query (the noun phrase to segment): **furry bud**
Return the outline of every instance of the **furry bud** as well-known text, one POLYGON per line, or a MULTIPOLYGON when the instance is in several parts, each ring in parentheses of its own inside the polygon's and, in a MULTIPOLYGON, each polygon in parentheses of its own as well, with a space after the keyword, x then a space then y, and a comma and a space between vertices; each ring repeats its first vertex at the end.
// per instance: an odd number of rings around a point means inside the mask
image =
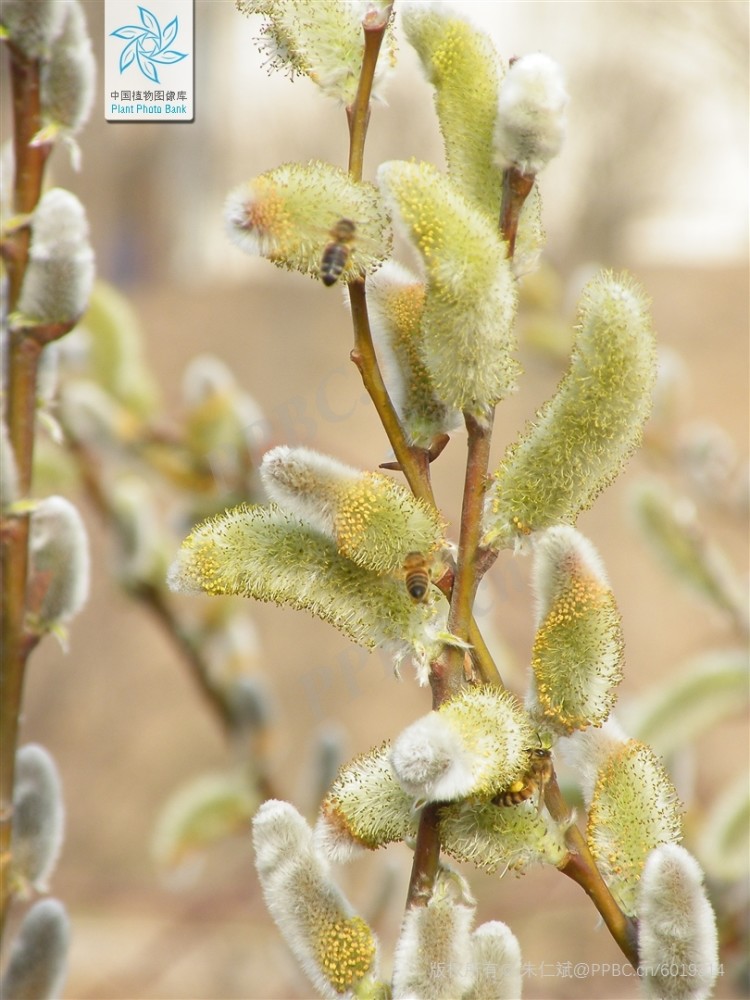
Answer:
POLYGON ((10 41, 29 58, 36 59, 47 57, 53 41, 60 33, 66 14, 66 4, 57 0, 3 0, 0 16, 0 22, 5 30, 10 41))
POLYGON ((537 174, 561 149, 565 131, 565 110, 569 99, 558 64, 541 52, 521 57, 512 62, 499 90, 497 121, 494 136, 494 146, 497 164, 504 168, 512 166, 525 174, 537 174))
POLYGON ((492 921, 483 924, 474 931, 471 939, 474 976, 472 987, 464 996, 463 1000, 512 1000, 521 996, 522 986, 521 954, 519 942, 508 926, 500 921, 492 921))
POLYGON ((46 632, 64 625, 79 613, 88 599, 90 567, 88 538, 84 524, 76 508, 65 497, 51 496, 36 502, 31 514, 30 541, 30 574, 28 584, 28 605, 38 631, 46 632))
POLYGON ((449 997, 462 997, 471 985, 471 967, 467 959, 471 952, 471 928, 475 909, 453 899, 439 882, 428 905, 412 907, 406 911, 399 939, 394 953, 393 1000, 410 1000, 417 997, 421 1000, 442 1000, 449 997))
POLYGON ((83 206, 72 193, 55 187, 44 194, 33 215, 29 260, 17 306, 23 322, 29 324, 74 323, 85 310, 92 287, 94 275, 94 256, 88 238, 88 224, 83 206))
MULTIPOLYGON (((82 5, 76 0, 69 0, 65 5, 65 17, 60 34, 53 43, 49 60, 43 67, 41 78, 41 103, 43 116, 53 131, 61 131, 68 135, 75 135, 88 120, 93 102, 96 67, 82 5)), ((51 129, 45 129, 45 138, 51 138, 51 129)))
POLYGON ((53 759, 43 747, 28 743, 17 752, 14 789, 12 859, 13 878, 19 880, 21 892, 31 886, 39 891, 47 891, 47 882, 56 865, 64 837, 64 810, 59 775, 53 759))
POLYGON ((673 844, 665 844, 652 851, 647 858, 639 886, 637 910, 638 920, 638 959, 646 996, 657 1000, 708 1000, 719 972, 718 942, 716 920, 703 884, 703 872, 695 859, 683 847, 673 844))
POLYGON ((0 985, 0 996, 14 1000, 55 1000, 61 995, 67 974, 67 964, 70 932, 69 921, 65 908, 57 899, 46 898, 36 902, 26 913, 15 938, 0 985))

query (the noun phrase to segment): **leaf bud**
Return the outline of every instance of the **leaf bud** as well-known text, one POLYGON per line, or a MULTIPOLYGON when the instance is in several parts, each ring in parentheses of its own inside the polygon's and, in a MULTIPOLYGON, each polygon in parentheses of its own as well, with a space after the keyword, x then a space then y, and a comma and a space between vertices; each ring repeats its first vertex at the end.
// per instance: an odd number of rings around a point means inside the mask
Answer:
POLYGON ((305 165, 293 163, 282 165, 236 188, 228 195, 225 206, 225 219, 229 238, 244 252, 265 257, 277 266, 298 271, 316 278, 321 277, 321 265, 325 250, 333 244, 343 246, 341 282, 357 281, 376 269, 389 254, 391 238, 387 218, 376 189, 370 183, 353 181, 346 172, 322 161, 313 161, 305 165), (351 223, 345 238, 338 232, 338 224, 344 221, 351 223))
POLYGON ((494 148, 497 164, 503 168, 514 167, 524 174, 537 174, 561 149, 565 132, 565 114, 568 98, 560 68, 554 60, 542 53, 533 53, 512 61, 499 89, 497 120, 494 135, 494 148))
POLYGON ((431 377, 436 395, 447 407, 468 412, 483 421, 488 410, 514 389, 519 367, 512 355, 515 345, 513 333, 517 297, 516 288, 505 245, 497 231, 495 223, 473 205, 453 183, 430 164, 390 160, 378 169, 378 181, 398 228, 420 256, 425 272, 427 291, 422 319, 422 358, 431 377))
POLYGON ((637 907, 639 968, 646 996, 660 1000, 709 1000, 719 971, 718 936, 715 916, 703 885, 704 875, 698 863, 688 851, 676 844, 663 844, 652 851, 646 860, 639 886, 637 907))
POLYGON ((64 906, 57 899, 48 898, 36 901, 25 914, 15 938, 0 984, 0 996, 15 1000, 54 1000, 61 995, 67 974, 68 953, 70 933, 68 916, 64 906))
POLYGON ((64 810, 59 775, 53 759, 44 748, 36 744, 27 744, 17 751, 13 806, 12 871, 22 893, 30 887, 42 892, 48 889, 47 882, 57 863, 64 836, 64 810))
POLYGON ((412 495, 409 491, 382 473, 361 472, 310 449, 280 446, 265 454, 260 469, 261 478, 271 499, 335 541, 338 551, 358 565, 377 573, 393 573, 401 569, 407 556, 413 551, 428 556, 437 549, 442 538, 442 525, 435 509, 412 495))
POLYGON ((88 239, 89 231, 84 208, 74 195, 60 188, 53 188, 43 195, 33 215, 29 260, 16 309, 26 324, 74 323, 84 313, 92 287, 94 275, 94 256, 88 239))
POLYGON ((351 906, 331 879, 327 863, 316 850, 312 832, 298 812, 287 803, 269 799, 260 807, 253 822, 253 839, 256 855, 256 866, 268 909, 288 944, 308 976, 324 997, 333 997, 348 992, 377 973, 377 940, 366 922, 355 914, 351 906))
POLYGON ((528 760, 527 749, 534 741, 528 718, 513 696, 506 691, 486 686, 478 689, 467 689, 412 724, 397 737, 391 752, 391 766, 402 788, 420 804, 427 802, 447 802, 473 795, 489 796, 510 784, 524 770, 528 760))
POLYGON ((655 374, 654 343, 645 297, 630 279, 604 272, 586 286, 582 298, 578 332, 569 368, 553 396, 539 411, 520 439, 509 447, 488 492, 484 543, 500 547, 557 523, 574 523, 578 516, 617 475, 637 445, 650 408, 650 396, 655 374))
POLYGON ((600 559, 592 544, 572 527, 559 525, 544 532, 536 545, 532 585, 537 599, 537 627, 532 656, 534 683, 527 699, 527 707, 532 714, 540 713, 545 725, 562 734, 592 726, 602 726, 616 701, 616 689, 622 677, 624 643, 619 614, 600 559))

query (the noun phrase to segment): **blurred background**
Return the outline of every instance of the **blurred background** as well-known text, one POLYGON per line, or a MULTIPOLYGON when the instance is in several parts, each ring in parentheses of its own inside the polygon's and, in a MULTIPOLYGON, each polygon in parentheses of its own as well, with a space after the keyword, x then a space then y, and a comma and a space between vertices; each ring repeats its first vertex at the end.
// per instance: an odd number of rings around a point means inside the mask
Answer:
MULTIPOLYGON (((627 670, 621 688, 622 712, 636 728, 642 700, 701 654, 738 648, 737 624, 672 581, 638 532, 630 507, 631 490, 643 477, 659 474, 680 497, 695 503, 696 523, 723 552, 733 574, 746 581, 748 407, 747 4, 739 2, 530 2, 456 3, 490 34, 503 58, 541 49, 561 62, 570 86, 569 141, 540 180, 548 238, 544 270, 522 290, 522 390, 498 409, 494 447, 498 456, 561 378, 579 289, 597 267, 630 268, 652 298, 655 327, 675 373, 669 430, 682 445, 666 449, 658 426, 626 471, 578 522, 604 559, 624 621, 627 670)), ((192 125, 107 124, 101 81, 91 121, 81 136, 82 170, 73 173, 63 149, 54 153, 51 179, 76 193, 88 209, 99 275, 128 295, 143 333, 145 360, 161 387, 163 413, 177 423, 187 411, 182 376, 194 357, 209 352, 221 359, 264 414, 256 445, 305 444, 363 468, 374 468, 388 456, 386 441, 348 357, 352 332, 338 292, 242 255, 224 236, 221 207, 229 188, 282 162, 320 158, 345 166, 348 137, 344 111, 303 80, 267 75, 256 47, 259 25, 225 2, 196 0, 196 115, 192 125)), ((75 933, 66 996, 72 1000, 305 999, 313 994, 266 914, 255 876, 247 831, 216 843, 176 874, 166 875, 153 860, 152 842, 158 815, 174 791, 204 773, 222 771, 235 753, 165 630, 117 584, 117 547, 97 512, 71 480, 70 495, 82 508, 92 538, 92 598, 72 627, 68 655, 49 637, 33 656, 28 674, 22 739, 46 745, 60 766, 67 809, 66 845, 51 888, 70 910, 75 933)), ((250 604, 238 611, 255 638, 244 646, 243 670, 263 683, 271 713, 262 748, 273 790, 313 818, 319 801, 321 761, 348 758, 390 737, 430 708, 429 692, 418 688, 409 668, 398 681, 384 657, 365 654, 321 623, 282 609, 250 604)), ((635 981, 599 972, 576 981, 551 975, 556 963, 624 961, 579 888, 546 869, 518 879, 468 874, 479 901, 478 919, 509 922, 535 972, 524 984, 529 998, 636 997, 635 981)), ((387 158, 444 161, 430 90, 404 41, 384 101, 373 108, 365 162, 367 178, 387 158)), ((719 792, 742 773, 748 758, 747 703, 741 699, 709 729, 669 756, 670 767, 687 807, 686 845, 697 852, 701 826, 719 792)), ((511 687, 522 692, 534 632, 528 560, 503 555, 481 596, 482 624, 511 687)), ((398 845, 340 871, 342 885, 365 917, 376 908, 383 955, 393 954, 412 857, 398 845)), ((734 873, 711 881, 728 941, 717 997, 747 996, 740 959, 746 927, 747 875, 734 873)), ((465 445, 458 434, 433 468, 435 489, 450 523, 457 524, 465 445)), ((103 4, 85 2, 95 52, 103 50, 103 4)), ((168 522, 174 548, 191 527, 184 510, 168 522)), ((206 615, 207 596, 179 604, 186 621, 206 615)))

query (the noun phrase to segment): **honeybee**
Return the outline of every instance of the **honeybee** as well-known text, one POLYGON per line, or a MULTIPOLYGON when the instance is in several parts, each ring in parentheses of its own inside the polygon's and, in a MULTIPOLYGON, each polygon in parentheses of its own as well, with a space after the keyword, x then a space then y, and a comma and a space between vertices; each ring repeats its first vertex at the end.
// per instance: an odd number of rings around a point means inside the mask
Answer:
POLYGON ((406 556, 403 566, 405 585, 408 593, 415 603, 424 602, 427 598, 430 582, 430 574, 428 561, 421 552, 411 552, 406 556))
POLYGON ((341 218, 330 231, 331 240, 324 248, 320 264, 320 271, 321 279, 326 286, 333 286, 339 279, 348 261, 355 238, 356 228, 355 224, 351 219, 341 218))
POLYGON ((529 751, 530 762, 528 770, 507 788, 494 797, 493 802, 498 805, 505 806, 513 806, 528 800, 533 794, 538 793, 538 807, 541 808, 545 787, 552 777, 553 769, 550 750, 545 748, 537 748, 529 751))

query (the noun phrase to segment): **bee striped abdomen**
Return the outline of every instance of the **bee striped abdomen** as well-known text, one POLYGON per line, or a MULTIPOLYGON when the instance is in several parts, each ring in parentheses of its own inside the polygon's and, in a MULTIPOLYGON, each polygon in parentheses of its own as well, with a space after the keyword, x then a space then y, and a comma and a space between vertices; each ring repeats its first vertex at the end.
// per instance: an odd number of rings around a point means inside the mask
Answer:
POLYGON ((351 251, 351 245, 354 240, 356 227, 351 220, 341 218, 330 231, 331 241, 324 248, 320 264, 320 276, 324 284, 329 287, 333 286, 341 276, 347 264, 351 251))
POLYGON ((430 583, 430 576, 427 561, 421 553, 416 552, 408 554, 404 562, 405 586, 411 598, 416 602, 421 602, 426 598, 430 583))

